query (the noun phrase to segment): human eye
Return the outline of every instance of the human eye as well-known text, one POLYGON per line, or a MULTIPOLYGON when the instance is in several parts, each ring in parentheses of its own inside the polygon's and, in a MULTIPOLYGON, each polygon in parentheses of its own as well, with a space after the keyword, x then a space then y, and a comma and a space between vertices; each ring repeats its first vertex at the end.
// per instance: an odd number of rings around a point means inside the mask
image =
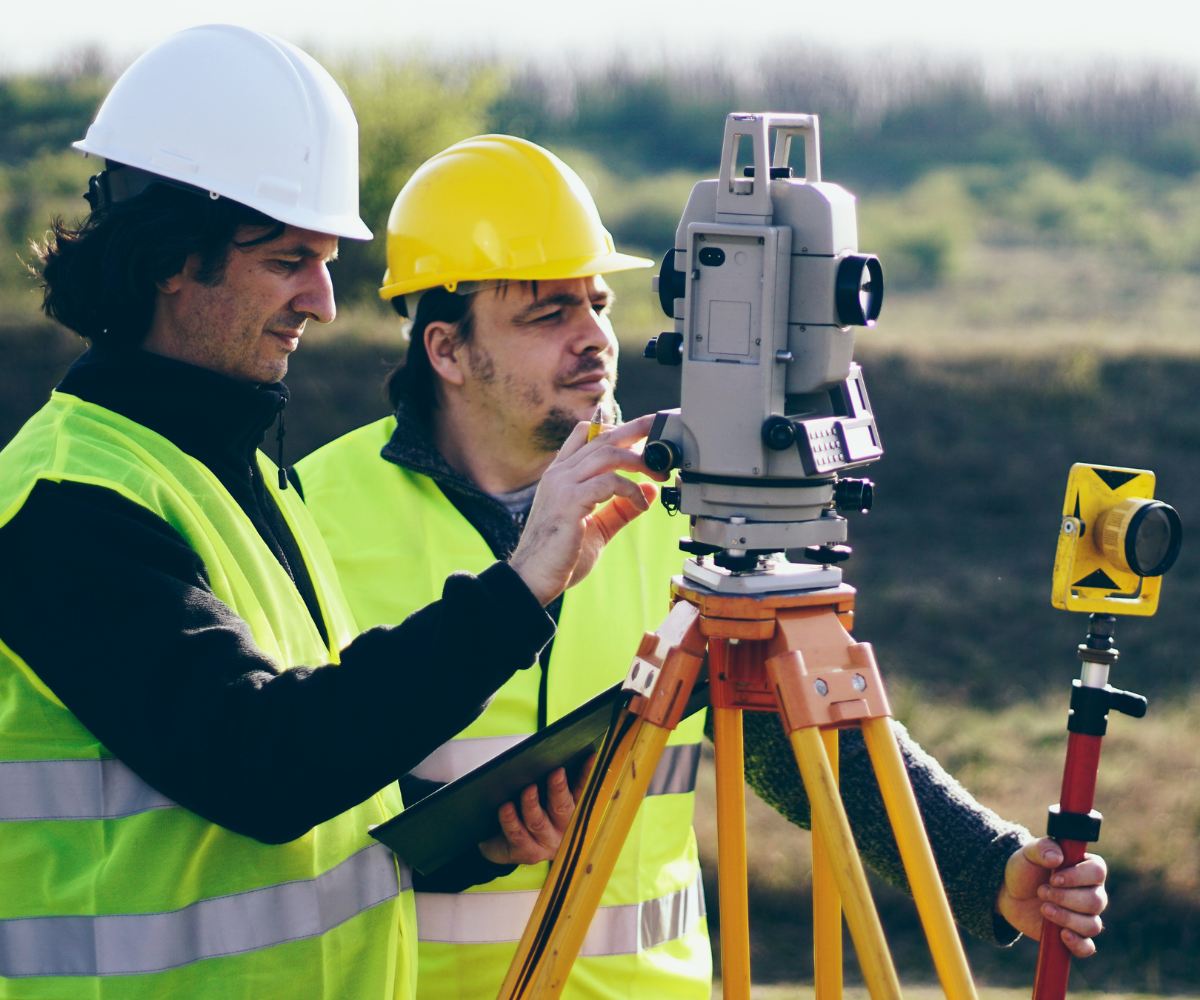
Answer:
POLYGON ((280 257, 270 259, 268 265, 273 269, 283 274, 293 274, 298 272, 301 268, 303 264, 303 258, 280 257))

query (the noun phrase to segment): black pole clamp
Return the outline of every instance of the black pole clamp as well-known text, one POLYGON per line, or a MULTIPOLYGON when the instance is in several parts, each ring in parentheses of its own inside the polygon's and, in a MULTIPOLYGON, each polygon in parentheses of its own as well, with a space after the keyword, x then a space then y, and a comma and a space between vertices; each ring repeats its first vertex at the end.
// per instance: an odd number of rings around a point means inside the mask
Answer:
POLYGON ((1102 819, 1102 814, 1094 809, 1087 813, 1063 812, 1059 803, 1048 808, 1047 834, 1059 841, 1066 840, 1088 843, 1098 842, 1102 819))
POLYGON ((1070 732, 1102 737, 1106 734, 1108 713, 1110 709, 1135 718, 1142 718, 1147 712, 1147 699, 1139 694, 1114 688, 1108 684, 1101 688, 1084 686, 1079 679, 1074 679, 1067 726, 1070 732))

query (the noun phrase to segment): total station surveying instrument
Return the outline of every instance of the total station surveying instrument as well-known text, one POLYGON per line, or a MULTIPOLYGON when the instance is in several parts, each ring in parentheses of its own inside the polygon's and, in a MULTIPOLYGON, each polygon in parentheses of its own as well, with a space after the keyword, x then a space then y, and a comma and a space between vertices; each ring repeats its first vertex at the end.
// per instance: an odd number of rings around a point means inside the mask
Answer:
POLYGON ((667 365, 682 365, 681 408, 660 412, 646 442, 645 461, 655 472, 678 470, 678 486, 663 490, 663 503, 691 516, 687 578, 721 592, 740 593, 833 586, 841 582, 836 563, 847 557, 845 520, 838 511, 870 509, 872 483, 840 475, 881 457, 882 449, 860 367, 852 361, 855 326, 873 326, 883 303, 883 275, 877 257, 858 253, 855 198, 842 187, 821 180, 818 120, 815 115, 732 115, 727 119, 719 177, 695 185, 676 233, 675 247, 666 254, 655 286, 662 306, 676 326, 647 344, 646 354, 667 365), (790 161, 793 137, 803 139, 805 176, 796 178, 790 161), (738 176, 739 153, 751 146, 751 161, 738 176))
POLYGON ((955 1000, 975 997, 974 987, 895 737, 883 685, 870 646, 851 639, 855 590, 842 582, 839 563, 847 557, 845 511, 870 508, 872 484, 842 476, 883 454, 861 371, 853 361, 854 326, 873 326, 883 301, 882 269, 876 257, 858 253, 855 198, 842 188, 821 180, 818 120, 813 114, 729 114, 718 177, 695 185, 657 280, 658 296, 675 329, 652 340, 647 355, 682 368, 681 407, 659 413, 644 449, 648 467, 678 476, 663 492, 664 504, 689 516, 689 534, 680 544, 692 557, 671 584, 675 604, 661 628, 644 636, 625 681, 629 694, 609 731, 501 990, 501 997, 558 997, 666 743, 702 677, 706 658, 716 762, 723 996, 749 1000, 750 980, 742 712, 767 711, 780 715, 810 801, 813 833, 815 989, 818 1000, 841 997, 843 910, 868 988, 875 999, 900 997, 899 984, 837 787, 838 728, 859 727, 865 741, 943 988, 955 1000), (803 142, 802 174, 790 164, 795 138, 803 142))

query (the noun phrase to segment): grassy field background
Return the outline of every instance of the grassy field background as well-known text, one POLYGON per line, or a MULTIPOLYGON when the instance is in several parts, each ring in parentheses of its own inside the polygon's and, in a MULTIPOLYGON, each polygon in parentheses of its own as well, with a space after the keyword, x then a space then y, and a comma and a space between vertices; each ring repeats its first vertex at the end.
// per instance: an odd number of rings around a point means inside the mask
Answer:
MULTIPOLYGON (((379 228, 393 194, 417 162, 457 138, 489 130, 512 131, 545 142, 579 168, 621 246, 657 257, 667 247, 691 183, 715 172, 723 115, 736 107, 818 111, 825 117, 825 175, 859 192, 860 245, 882 257, 889 286, 880 325, 861 334, 858 349, 887 453, 872 469, 877 507, 851 523, 847 580, 859 589, 856 634, 874 644, 897 716, 983 803, 1039 832, 1059 790, 1069 692, 1086 620, 1049 607, 1050 575, 1067 470, 1077 460, 1157 471, 1158 494, 1180 510, 1187 540, 1154 619, 1121 621, 1112 683, 1150 697, 1145 719, 1111 718, 1096 797, 1105 818, 1099 849, 1110 860, 1112 902, 1098 956, 1072 972, 1075 996, 1200 995, 1200 684, 1200 562, 1191 536, 1200 514, 1200 101, 1195 80, 1149 76, 1030 81, 995 93, 964 68, 860 71, 816 58, 783 64, 761 61, 754 79, 680 66, 668 77, 628 65, 570 79, 485 64, 468 68, 368 61, 339 71, 363 122, 363 216, 379 228)), ((77 216, 90 165, 62 150, 84 127, 113 69, 89 62, 40 78, 0 78, 0 421, 0 443, 41 403, 81 344, 38 316, 38 293, 21 264, 53 213, 77 216)), ((379 242, 346 247, 334 273, 342 309, 331 328, 310 328, 289 377, 288 459, 387 411, 380 385, 404 350, 395 317, 372 296, 384 249, 379 242)), ((753 955, 758 997, 801 997, 811 975, 807 837, 752 800, 750 810, 753 955)), ((623 354, 619 398, 629 415, 676 405, 679 374, 640 359, 641 344, 664 327, 644 271, 614 277, 623 354)), ((1037 949, 1023 941, 1007 951, 971 943, 969 956, 988 999, 1028 994, 1037 949)), ((934 981, 908 899, 881 886, 877 898, 904 983, 934 981)), ((708 872, 715 873, 711 769, 705 763, 698 821, 708 872)), ((709 885, 709 911, 715 923, 717 886, 709 885)))

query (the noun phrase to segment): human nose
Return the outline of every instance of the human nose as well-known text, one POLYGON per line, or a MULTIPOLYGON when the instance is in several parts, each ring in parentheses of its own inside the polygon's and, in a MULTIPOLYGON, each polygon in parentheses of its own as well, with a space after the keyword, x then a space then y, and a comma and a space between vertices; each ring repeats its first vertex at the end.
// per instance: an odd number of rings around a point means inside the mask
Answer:
POLYGON ((607 313, 599 313, 590 307, 582 310, 580 318, 575 325, 576 331, 574 346, 575 351, 580 354, 590 351, 601 353, 611 353, 615 350, 616 338, 607 313))
POLYGON ((331 322, 336 317, 336 305, 331 276, 325 261, 314 261, 313 266, 306 271, 306 280, 291 303, 294 311, 305 314, 317 322, 323 324, 331 322))

